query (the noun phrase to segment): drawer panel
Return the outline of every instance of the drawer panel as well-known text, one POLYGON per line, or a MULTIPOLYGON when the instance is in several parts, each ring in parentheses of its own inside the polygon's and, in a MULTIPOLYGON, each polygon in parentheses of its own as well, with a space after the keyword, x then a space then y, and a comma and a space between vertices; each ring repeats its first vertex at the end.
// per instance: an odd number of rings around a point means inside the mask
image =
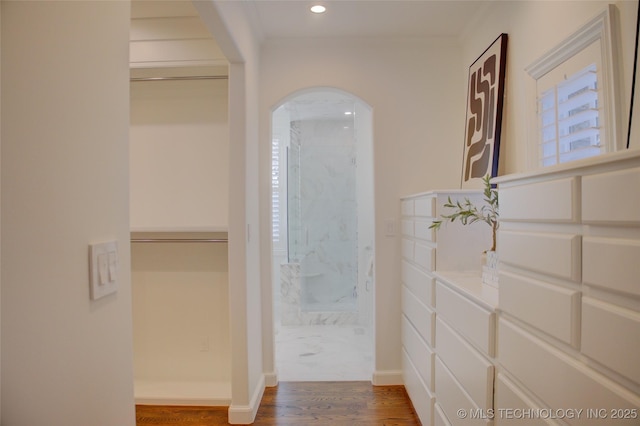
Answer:
POLYGON ((403 378, 405 388, 420 420, 423 425, 430 425, 433 421, 433 409, 435 398, 422 382, 417 371, 405 352, 403 350, 403 378))
POLYGON ((404 216, 414 216, 414 200, 402 200, 401 203, 401 215, 404 216))
POLYGON ((404 347, 416 370, 430 391, 434 391, 434 385, 433 364, 435 356, 434 352, 430 349, 409 321, 403 315, 402 328, 402 339, 404 347))
MULTIPOLYGON (((502 374, 498 374, 496 379, 495 410, 496 425, 523 425, 523 420, 514 416, 508 416, 507 410, 519 409, 520 410, 534 410, 540 408, 534 405, 521 389, 502 374)), ((527 426, 543 426, 556 424, 551 420, 535 419, 531 418, 526 421, 527 426)))
POLYGON ((584 237, 583 246, 583 277, 584 283, 628 293, 636 295, 640 295, 640 249, 640 241, 608 238, 602 238, 584 237))
POLYGON ((488 409, 493 407, 493 381, 494 367, 488 360, 472 347, 457 333, 446 324, 438 317, 436 321, 436 347, 440 358, 473 400, 478 407, 488 409))
POLYGON ((581 236, 573 234, 559 234, 500 231, 499 236, 500 258, 502 262, 537 272, 571 280, 577 282, 581 281, 581 236))
POLYGON ((403 260, 402 262, 401 271, 402 282, 411 290, 421 302, 428 306, 435 307, 435 299, 434 295, 435 291, 435 279, 408 262, 403 260))
POLYGON ((433 221, 424 221, 420 220, 415 222, 415 237, 419 239, 435 242, 436 240, 436 233, 434 229, 429 229, 433 221))
POLYGON ((434 426, 451 426, 451 424, 447 418, 441 406, 437 403, 435 403, 434 408, 434 426))
POLYGON ((409 261, 414 261, 415 255, 415 243, 412 241, 407 239, 403 239, 401 244, 402 256, 406 259, 411 260, 409 261))
POLYGON ((421 198, 415 200, 415 216, 422 217, 435 217, 435 209, 436 201, 435 203, 436 198, 432 196, 430 197, 421 198))
POLYGON ((617 223, 640 224, 640 191, 636 190, 640 187, 640 168, 629 169, 587 176, 582 177, 582 219, 584 223, 617 223))
POLYGON ((416 263, 424 268, 428 271, 433 271, 435 267, 435 252, 434 248, 419 243, 415 243, 415 248, 414 259, 416 263))
POLYGON ((463 419, 458 415, 458 410, 463 409, 468 413, 472 410, 478 413, 479 409, 468 396, 445 365, 442 362, 436 355, 435 366, 436 386, 438 398, 438 402, 441 406, 446 416, 452 425, 485 425, 490 424, 490 420, 486 419, 474 419, 470 416, 463 419))
POLYGON ((567 289, 552 285, 536 280, 505 272, 500 273, 500 309, 556 338, 577 347, 579 338, 580 300, 580 292, 567 289))
POLYGON ((500 204, 500 220, 531 221, 577 222, 578 218, 579 188, 577 177, 571 177, 552 181, 505 188, 499 190, 500 204))
POLYGON ((441 282, 436 282, 436 303, 438 314, 443 316, 447 323, 471 342, 484 353, 493 357, 495 352, 495 313, 486 310, 460 294, 452 290, 441 282))
POLYGON ((403 236, 413 237, 414 235, 414 221, 412 220, 405 219, 401 221, 401 231, 403 236))
MULTIPOLYGON (((499 323, 499 345, 500 361, 504 368, 521 381, 524 386, 551 407, 557 408, 588 409, 630 409, 640 407, 640 398, 633 395, 605 377, 511 323, 503 319, 499 323)), ((583 416, 577 419, 565 419, 569 424, 584 425, 602 425, 602 419, 594 418, 590 419, 583 416)), ((617 419, 616 424, 637 425, 637 419, 627 421, 617 419)), ((438 385, 436 369, 436 390, 438 385)))
POLYGON ((416 329, 428 345, 429 344, 432 348, 434 344, 433 338, 434 336, 435 318, 435 312, 417 300, 416 296, 408 290, 406 286, 402 286, 402 305, 403 313, 416 329))
POLYGON ((590 298, 584 297, 582 311, 582 352, 588 356, 637 383, 640 383, 640 312, 633 311, 590 298))

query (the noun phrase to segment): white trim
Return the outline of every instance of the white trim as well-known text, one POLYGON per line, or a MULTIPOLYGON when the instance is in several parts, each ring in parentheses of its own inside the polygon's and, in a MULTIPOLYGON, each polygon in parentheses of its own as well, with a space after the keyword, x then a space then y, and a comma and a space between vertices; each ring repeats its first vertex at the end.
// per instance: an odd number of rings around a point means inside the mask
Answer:
POLYGON ((273 387, 277 386, 279 382, 278 378, 277 373, 273 372, 272 373, 268 373, 264 374, 265 380, 265 386, 268 387, 273 387))
POLYGON ((237 405, 231 404, 228 411, 228 420, 230 424, 252 424, 256 417, 265 388, 265 375, 263 374, 253 392, 249 405, 237 405))
POLYGON ((402 370, 387 370, 385 371, 375 370, 372 376, 372 384, 375 386, 398 385, 404 385, 402 370))
POLYGON ((572 57, 594 42, 600 41, 602 60, 602 74, 603 116, 606 123, 605 137, 607 152, 623 149, 625 145, 622 136, 622 116, 619 112, 623 111, 619 87, 620 74, 618 46, 615 41, 619 30, 616 15, 615 5, 609 4, 606 9, 551 50, 524 69, 531 78, 528 84, 529 111, 528 115, 529 131, 529 149, 534 151, 528 153, 530 168, 535 169, 539 168, 538 161, 538 136, 536 114, 537 93, 536 86, 536 81, 544 75, 572 57))

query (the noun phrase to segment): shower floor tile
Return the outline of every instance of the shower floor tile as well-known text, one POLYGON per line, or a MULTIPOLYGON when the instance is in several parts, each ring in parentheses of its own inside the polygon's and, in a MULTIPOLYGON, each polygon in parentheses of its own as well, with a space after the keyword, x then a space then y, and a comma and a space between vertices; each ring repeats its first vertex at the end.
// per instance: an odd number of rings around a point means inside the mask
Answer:
POLYGON ((373 346, 372 337, 369 329, 361 326, 315 325, 311 326, 280 326, 276 332, 276 363, 279 381, 352 381, 371 380, 373 371, 373 346))

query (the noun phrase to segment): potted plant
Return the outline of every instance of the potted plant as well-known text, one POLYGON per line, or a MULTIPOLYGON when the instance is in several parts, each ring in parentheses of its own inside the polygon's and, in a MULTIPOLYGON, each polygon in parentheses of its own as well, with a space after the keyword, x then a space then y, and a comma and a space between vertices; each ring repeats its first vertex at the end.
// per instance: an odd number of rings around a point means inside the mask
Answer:
POLYGON ((467 198, 462 201, 458 200, 454 202, 450 196, 444 206, 445 208, 454 209, 452 213, 441 215, 442 220, 436 220, 431 224, 429 228, 439 230, 443 222, 453 222, 458 221, 465 225, 471 224, 477 222, 482 222, 486 223, 491 227, 492 233, 492 244, 489 250, 484 252, 483 267, 483 281, 491 285, 497 285, 497 253, 496 255, 497 231, 499 226, 498 197, 498 191, 492 187, 490 181, 491 177, 487 174, 483 179, 484 187, 483 194, 485 203, 479 208, 475 205, 467 198))

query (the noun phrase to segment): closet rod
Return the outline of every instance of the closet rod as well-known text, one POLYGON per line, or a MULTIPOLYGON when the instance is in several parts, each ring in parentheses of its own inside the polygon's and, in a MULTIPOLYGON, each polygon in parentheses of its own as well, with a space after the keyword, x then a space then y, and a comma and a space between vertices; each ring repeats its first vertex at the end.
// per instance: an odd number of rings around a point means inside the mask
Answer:
POLYGON ((155 238, 144 238, 142 239, 131 239, 131 243, 153 243, 157 242, 164 243, 227 243, 228 239, 225 238, 221 239, 192 238, 187 239, 155 238))
POLYGON ((222 75, 213 75, 209 76, 203 75, 198 76, 180 76, 158 77, 134 77, 130 78, 130 82, 151 81, 162 81, 185 80, 224 80, 228 79, 228 76, 222 75))

